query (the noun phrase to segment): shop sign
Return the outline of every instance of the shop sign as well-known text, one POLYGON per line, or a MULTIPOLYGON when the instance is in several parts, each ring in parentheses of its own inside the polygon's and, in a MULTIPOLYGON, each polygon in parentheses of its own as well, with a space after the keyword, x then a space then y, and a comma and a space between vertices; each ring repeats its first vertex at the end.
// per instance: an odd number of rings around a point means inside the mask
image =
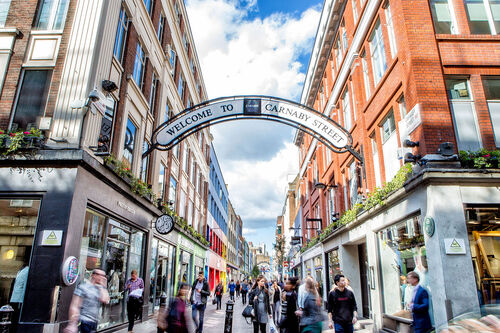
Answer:
POLYGON ((132 214, 135 214, 135 209, 129 206, 123 202, 122 201, 118 201, 117 204, 120 207, 132 214))
POLYGON ((426 234, 430 237, 432 237, 435 231, 435 225, 434 221, 432 217, 426 217, 424 221, 424 230, 426 234))
POLYGON ((167 214, 161 215, 163 216, 158 217, 155 223, 155 228, 157 232, 163 235, 165 235, 169 233, 173 230, 174 226, 174 222, 173 217, 167 214))
POLYGON ((458 238, 449 238, 444 240, 446 254, 452 254, 450 255, 459 254, 466 254, 465 242, 464 239, 458 238))
POLYGON ((195 248, 193 243, 189 240, 183 237, 180 237, 180 245, 181 245, 191 251, 194 252, 194 248, 195 248))
POLYGON ((79 262, 77 258, 73 256, 69 256, 65 261, 62 268, 62 278, 65 285, 69 286, 73 284, 77 281, 79 274, 79 262))
POLYGON ((61 246, 62 242, 63 232, 62 230, 43 230, 42 235, 41 246, 61 246))

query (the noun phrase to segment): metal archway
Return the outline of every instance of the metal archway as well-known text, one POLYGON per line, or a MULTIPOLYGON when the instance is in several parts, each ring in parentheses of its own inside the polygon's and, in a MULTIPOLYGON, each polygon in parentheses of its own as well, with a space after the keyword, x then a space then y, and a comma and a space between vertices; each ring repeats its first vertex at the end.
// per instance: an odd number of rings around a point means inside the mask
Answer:
POLYGON ((289 100, 267 96, 251 95, 253 96, 241 96, 223 97, 207 101, 192 107, 181 112, 161 125, 153 132, 151 148, 142 157, 149 155, 155 149, 168 150, 189 136, 206 127, 224 122, 242 119, 259 119, 279 122, 296 128, 309 134, 333 151, 339 153, 349 152, 362 162, 362 156, 351 147, 353 141, 350 133, 337 123, 323 114, 311 108, 289 100))

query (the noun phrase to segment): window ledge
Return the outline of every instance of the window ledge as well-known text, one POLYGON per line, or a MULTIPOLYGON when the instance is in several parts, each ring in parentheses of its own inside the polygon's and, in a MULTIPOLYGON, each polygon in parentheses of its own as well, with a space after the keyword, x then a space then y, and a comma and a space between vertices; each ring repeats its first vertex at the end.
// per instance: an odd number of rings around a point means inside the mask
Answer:
POLYGON ((31 30, 30 33, 32 35, 62 35, 63 31, 64 30, 31 30))
POLYGON ((19 29, 15 28, 0 28, 0 35, 19 35, 21 33, 19 29))
POLYGON ((436 34, 436 40, 441 41, 451 40, 464 41, 483 41, 481 40, 488 41, 500 41, 500 35, 480 35, 458 34, 436 34))

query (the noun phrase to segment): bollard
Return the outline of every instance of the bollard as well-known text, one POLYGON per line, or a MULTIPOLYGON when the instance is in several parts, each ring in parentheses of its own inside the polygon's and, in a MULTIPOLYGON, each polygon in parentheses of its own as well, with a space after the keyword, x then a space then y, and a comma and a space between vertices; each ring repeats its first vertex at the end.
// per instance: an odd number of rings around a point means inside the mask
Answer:
POLYGON ((230 300, 227 302, 226 309, 225 320, 224 329, 224 333, 231 333, 232 331, 233 312, 234 308, 234 302, 230 300))
POLYGON ((14 309, 9 305, 5 305, 0 308, 0 333, 9 333, 12 324, 11 320, 14 309))

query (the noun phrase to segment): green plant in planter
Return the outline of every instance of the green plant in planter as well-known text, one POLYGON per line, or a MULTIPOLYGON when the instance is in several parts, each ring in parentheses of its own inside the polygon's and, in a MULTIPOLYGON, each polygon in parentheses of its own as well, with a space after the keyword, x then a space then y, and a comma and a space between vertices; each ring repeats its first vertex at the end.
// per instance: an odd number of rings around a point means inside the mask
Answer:
POLYGON ((3 131, 0 131, 0 147, 3 147, 5 150, 2 154, 3 156, 16 154, 21 148, 36 148, 40 146, 40 143, 43 138, 40 130, 34 128, 29 131, 20 131, 7 133, 3 131))
POLYGON ((462 167, 469 168, 483 169, 488 168, 499 168, 500 156, 500 151, 496 150, 490 151, 485 149, 481 149, 477 151, 460 151, 458 155, 459 155, 459 160, 462 166, 462 167))

